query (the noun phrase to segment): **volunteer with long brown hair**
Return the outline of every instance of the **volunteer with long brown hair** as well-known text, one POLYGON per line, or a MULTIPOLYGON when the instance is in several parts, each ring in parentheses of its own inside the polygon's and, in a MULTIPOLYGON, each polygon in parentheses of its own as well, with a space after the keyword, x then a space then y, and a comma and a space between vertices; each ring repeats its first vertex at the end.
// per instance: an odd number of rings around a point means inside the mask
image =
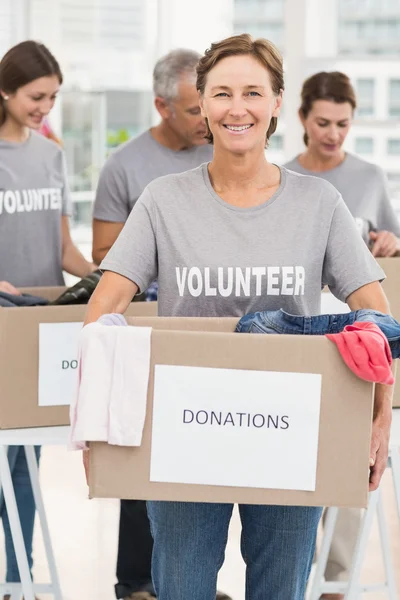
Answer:
MULTIPOLYGON (((0 291, 18 295, 18 287, 55 286, 64 284, 63 270, 82 278, 97 268, 91 263, 87 262, 71 240, 69 226, 71 206, 62 150, 53 142, 36 132, 52 108, 62 83, 62 74, 56 59, 44 45, 31 41, 25 41, 11 48, 0 62, 0 291)), ((9 447, 9 460, 29 565, 32 567, 32 542, 35 507, 23 445, 9 447)), ((7 565, 6 582, 19 582, 20 578, 11 536, 9 521, 3 498, 0 507, 5 535, 7 565)), ((40 448, 36 448, 38 460, 40 448)))
MULTIPOLYGON (((385 276, 358 235, 354 222, 338 192, 330 184, 315 178, 303 177, 267 162, 264 148, 276 128, 284 85, 281 55, 270 42, 243 34, 213 44, 199 62, 197 82, 202 113, 206 119, 209 139, 214 145, 214 156, 211 162, 185 173, 163 177, 149 184, 136 204, 122 232, 102 264, 105 273, 89 304, 86 322, 93 322, 105 313, 125 311, 133 295, 146 287, 157 276, 159 283, 159 314, 166 316, 240 316, 258 310, 284 309, 293 314, 306 315, 319 313, 321 284, 326 283, 339 298, 347 300, 353 308, 369 307, 386 312, 388 303, 378 281, 385 276), (294 281, 290 291, 285 284, 285 272, 292 264, 294 273, 301 272, 301 281, 294 281), (240 286, 240 275, 244 270, 248 276, 248 286, 240 286), (270 285, 266 272, 273 268, 275 285, 270 285)), ((150 501, 148 511, 154 539, 153 578, 158 600, 215 600, 217 573, 223 562, 233 504, 150 501)), ((247 566, 246 595, 247 600, 303 600, 314 552, 316 532, 321 512, 319 507, 267 506, 239 505, 242 524, 242 554, 247 566)), ((377 487, 386 464, 391 412, 391 389, 378 385, 375 402, 375 418, 371 448, 371 488, 377 487)), ((265 468, 266 457, 255 456, 252 468, 265 468)))

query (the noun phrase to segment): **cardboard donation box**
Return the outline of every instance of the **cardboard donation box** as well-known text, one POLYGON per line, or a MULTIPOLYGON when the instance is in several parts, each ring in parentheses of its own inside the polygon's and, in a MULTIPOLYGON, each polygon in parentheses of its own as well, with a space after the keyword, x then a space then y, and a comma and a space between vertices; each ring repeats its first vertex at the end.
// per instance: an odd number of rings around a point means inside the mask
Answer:
MULTIPOLYGON (((69 403, 76 387, 77 373, 77 337, 81 328, 86 310, 86 305, 71 305, 69 306, 51 306, 0 308, 0 429, 64 425, 69 425, 69 403)), ((125 315, 155 315, 157 310, 156 303, 143 303, 130 304, 125 315)), ((24 289, 23 291, 52 300, 56 299, 65 288, 58 287, 24 289)))
POLYGON ((201 318, 129 317, 130 325, 151 327, 151 362, 145 422, 141 447, 125 447, 90 441, 90 496, 111 498, 327 506, 366 506, 368 491, 368 469, 374 386, 356 377, 344 363, 335 345, 323 336, 262 335, 234 333, 237 318, 201 318))

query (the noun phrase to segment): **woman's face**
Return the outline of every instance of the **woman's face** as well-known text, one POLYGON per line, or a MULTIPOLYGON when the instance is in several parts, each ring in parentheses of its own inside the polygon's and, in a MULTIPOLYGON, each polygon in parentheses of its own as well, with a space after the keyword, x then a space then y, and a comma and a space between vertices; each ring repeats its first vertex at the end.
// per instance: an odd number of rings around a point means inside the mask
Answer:
POLYGON ((200 103, 202 114, 208 121, 209 127, 213 135, 215 148, 221 147, 234 153, 243 154, 257 147, 263 150, 265 146, 266 134, 273 116, 278 117, 282 100, 281 94, 276 96, 271 87, 269 72, 260 62, 250 55, 240 55, 225 58, 219 61, 208 74, 204 94, 200 99, 200 103))
MULTIPOLYGON (((7 115, 21 126, 37 130, 42 124, 43 120, 49 113, 54 105, 57 94, 60 88, 60 83, 57 75, 52 75, 39 78, 21 87, 13 94, 9 94, 9 98, 6 102, 6 107, 7 115)), ((8 93, 2 90, 3 97, 8 93)))
POLYGON ((300 118, 308 136, 308 148, 323 158, 331 158, 339 154, 351 126, 353 117, 353 108, 349 102, 338 103, 326 100, 315 100, 306 118, 300 113, 300 118))

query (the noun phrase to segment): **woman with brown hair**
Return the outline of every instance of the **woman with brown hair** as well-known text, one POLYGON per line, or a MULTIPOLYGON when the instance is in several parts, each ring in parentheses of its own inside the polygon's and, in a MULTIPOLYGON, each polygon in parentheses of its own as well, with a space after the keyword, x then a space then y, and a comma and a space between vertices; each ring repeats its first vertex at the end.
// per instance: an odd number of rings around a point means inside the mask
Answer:
MULTIPOLYGON (((400 250, 400 226, 390 201, 384 172, 379 167, 343 150, 342 146, 352 125, 353 115, 357 105, 355 92, 349 78, 341 72, 319 72, 307 79, 302 88, 299 116, 304 128, 304 141, 306 148, 304 152, 286 164, 285 167, 300 174, 316 176, 329 181, 341 194, 350 211, 365 242, 376 257, 388 257, 398 255, 400 250)), ((325 576, 328 581, 348 580, 361 520, 361 511, 357 509, 340 509, 328 560, 325 576)), ((345 597, 341 594, 323 594, 325 600, 340 600, 345 597)))
POLYGON ((356 96, 349 78, 341 72, 320 72, 305 80, 302 90, 299 116, 305 130, 304 139, 306 150, 284 166, 299 173, 323 178, 332 183, 341 194, 354 218, 364 240, 376 257, 385 257, 397 255, 400 251, 400 225, 390 202, 385 175, 379 167, 343 150, 343 145, 351 127, 356 106, 356 96))
MULTIPOLYGON (((38 133, 44 118, 48 115, 52 108, 63 80, 60 68, 55 58, 45 46, 33 41, 25 41, 11 48, 0 61, 0 291, 14 295, 19 295, 18 287, 56 286, 64 285, 63 270, 79 277, 84 277, 97 268, 91 263, 87 262, 71 240, 69 225, 71 206, 63 153, 59 146, 38 133)), ((11 446, 8 455, 28 561, 32 568, 32 543, 35 507, 24 450, 23 446, 11 446)), ((20 578, 11 535, 7 511, 1 497, 0 509, 5 535, 7 563, 6 582, 19 582, 20 578)), ((35 451, 39 460, 40 447, 35 451)))
MULTIPOLYGON (((206 120, 209 140, 214 144, 213 161, 185 173, 163 177, 149 184, 135 205, 118 239, 102 263, 105 272, 89 304, 86 323, 94 322, 104 313, 123 313, 134 295, 157 277, 159 282, 159 314, 163 316, 240 316, 259 310, 284 309, 293 314, 318 314, 321 285, 326 282, 340 298, 346 298, 353 308, 369 306, 386 312, 387 302, 379 282, 384 275, 358 235, 354 222, 337 191, 324 181, 299 175, 267 162, 264 149, 276 128, 284 88, 282 58, 271 42, 244 34, 212 44, 200 61, 197 70, 197 86, 202 114, 206 120), (288 265, 301 265, 302 284, 286 289, 283 274, 288 265), (266 264, 274 270, 274 286, 271 290, 266 264), (244 269, 248 277, 247 286, 240 285, 240 276, 244 269)), ((218 572, 223 562, 233 504, 184 502, 151 502, 148 508, 154 542, 152 571, 157 600, 215 600, 218 572)), ((246 595, 247 600, 303 600, 314 552, 316 532, 321 513, 318 507, 239 505, 242 524, 242 554, 247 566, 246 595)), ((377 487, 386 463, 390 420, 390 389, 378 385, 375 406, 377 418, 373 426, 371 488, 377 487)), ((248 469, 267 468, 267 457, 255 456, 248 469)), ((229 405, 229 397, 221 399, 229 405)))

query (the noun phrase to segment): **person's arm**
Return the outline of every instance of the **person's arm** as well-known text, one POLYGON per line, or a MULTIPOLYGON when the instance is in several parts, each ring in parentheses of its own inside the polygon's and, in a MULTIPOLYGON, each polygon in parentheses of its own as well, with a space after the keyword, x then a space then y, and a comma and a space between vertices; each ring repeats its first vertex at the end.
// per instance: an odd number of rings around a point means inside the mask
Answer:
POLYGON ((131 209, 128 184, 125 169, 118 154, 113 154, 107 161, 102 170, 99 178, 93 210, 93 235, 92 258, 96 264, 100 264, 116 240, 124 225, 129 215, 131 209))
POLYGON ((93 237, 92 256, 93 260, 96 264, 100 264, 118 237, 123 228, 124 224, 123 222, 110 222, 94 218, 93 221, 93 237))
POLYGON ((379 167, 376 167, 376 175, 378 188, 380 191, 377 199, 378 205, 377 220, 376 225, 377 231, 369 233, 373 245, 371 250, 374 257, 391 257, 400 255, 400 224, 391 202, 386 175, 379 167))
POLYGON ((69 220, 72 213, 72 201, 70 191, 68 184, 67 171, 65 156, 63 151, 59 149, 57 157, 57 163, 63 182, 61 208, 61 217, 62 269, 72 275, 82 278, 88 275, 92 272, 97 269, 97 266, 87 261, 86 260, 72 241, 70 233, 69 220))
POLYGON ((138 290, 138 286, 128 278, 110 271, 105 271, 89 301, 85 318, 84 326, 99 319, 102 315, 110 313, 116 313, 123 314, 126 310, 138 290))
POLYGON ((375 231, 370 232, 370 239, 372 240, 373 244, 371 251, 374 257, 379 258, 389 257, 400 256, 400 240, 395 234, 390 231, 385 230, 375 231))
MULTIPOLYGON (((356 228, 354 220, 341 198, 339 198, 332 218, 324 264, 323 280, 338 299, 348 303, 352 311, 364 308, 375 310, 385 313, 389 313, 389 305, 384 292, 379 282, 384 279, 384 273, 373 257, 356 228)), ((388 455, 388 448, 391 420, 392 386, 376 385, 375 389, 374 410, 370 451, 370 490, 377 489, 386 466, 388 455)))
POLYGON ((72 241, 70 233, 69 222, 69 216, 62 216, 62 269, 72 275, 82 278, 88 275, 92 272, 97 269, 97 265, 94 264, 87 261, 72 241))
POLYGON ((0 292, 9 293, 7 294, 16 295, 21 295, 21 292, 10 283, 6 281, 0 281, 0 292))
MULTIPOLYGON (((392 406, 393 386, 380 384, 376 384, 375 389, 373 422, 370 452, 370 491, 377 489, 387 464, 391 422, 392 420, 392 406)), ((385 313, 389 313, 389 304, 382 287, 379 282, 374 282, 360 288, 351 294, 347 299, 348 304, 353 311, 365 308, 379 311, 385 313)))

